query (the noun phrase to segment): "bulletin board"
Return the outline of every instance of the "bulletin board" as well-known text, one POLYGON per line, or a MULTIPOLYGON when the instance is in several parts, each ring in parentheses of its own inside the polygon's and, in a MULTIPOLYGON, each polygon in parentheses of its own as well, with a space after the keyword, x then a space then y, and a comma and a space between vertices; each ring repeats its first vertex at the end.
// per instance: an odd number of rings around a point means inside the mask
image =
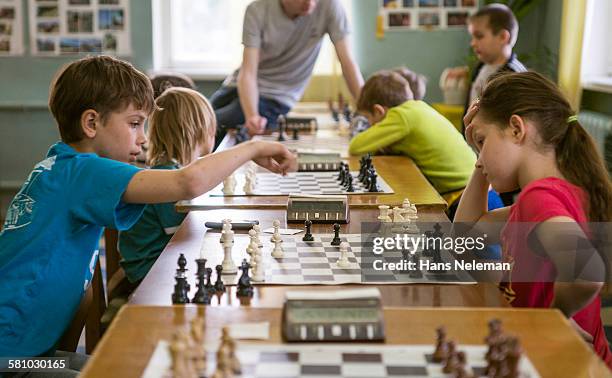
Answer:
POLYGON ((385 30, 421 30, 465 28, 470 15, 476 12, 478 8, 478 0, 380 0, 380 14, 383 19, 383 25, 385 30))
POLYGON ((32 55, 41 56, 48 56, 103 53, 121 56, 131 56, 131 44, 129 19, 129 0, 29 0, 30 47, 32 55))
POLYGON ((0 0, 0 56, 8 56, 21 55, 24 53, 23 34, 23 28, 22 5, 21 0, 0 0))

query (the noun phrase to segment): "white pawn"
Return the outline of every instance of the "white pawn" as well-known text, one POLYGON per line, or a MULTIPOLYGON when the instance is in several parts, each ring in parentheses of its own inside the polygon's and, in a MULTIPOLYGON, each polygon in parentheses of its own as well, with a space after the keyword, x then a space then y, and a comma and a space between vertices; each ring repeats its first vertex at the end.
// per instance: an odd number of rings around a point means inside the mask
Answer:
POLYGON ((257 232, 255 229, 250 229, 252 230, 249 230, 248 234, 250 238, 249 247, 252 251, 259 249, 259 244, 260 244, 258 239, 257 232))
POLYGON ((393 222, 396 223, 400 222, 404 222, 405 220, 403 216, 403 213, 406 211, 402 208, 398 207, 394 207, 392 211, 393 218, 393 222))
POLYGON ((252 229, 255 230, 256 234, 256 241, 260 249, 261 248, 263 247, 263 244, 260 239, 261 229, 260 225, 258 224, 254 224, 256 225, 253 225, 252 229))
POLYGON ((251 280, 255 281, 256 282, 263 282, 265 279, 265 272, 261 251, 260 249, 257 249, 253 255, 254 256, 253 258, 255 265, 252 271, 252 275, 251 280))
POLYGON ((340 257, 336 265, 340 268, 347 268, 351 266, 351 264, 349 261, 348 253, 349 243, 345 242, 341 242, 339 247, 340 249, 340 257))
POLYGON ((378 206, 380 213, 380 214, 377 219, 380 221, 385 223, 393 221, 389 215, 389 206, 385 205, 380 205, 378 206))
POLYGON ((246 175, 245 178, 245 182, 243 188, 244 193, 247 195, 252 195, 254 192, 254 183, 252 177, 248 175, 246 175))
POLYGON ((228 195, 232 195, 234 194, 236 185, 237 185, 236 180, 233 173, 227 177, 223 182, 223 188, 222 190, 223 194, 228 195))
POLYGON ((282 237, 279 230, 280 228, 280 221, 274 219, 273 224, 274 232, 270 242, 274 243, 274 248, 271 255, 275 258, 281 258, 284 256, 284 252, 282 248, 282 244, 283 242, 282 237))

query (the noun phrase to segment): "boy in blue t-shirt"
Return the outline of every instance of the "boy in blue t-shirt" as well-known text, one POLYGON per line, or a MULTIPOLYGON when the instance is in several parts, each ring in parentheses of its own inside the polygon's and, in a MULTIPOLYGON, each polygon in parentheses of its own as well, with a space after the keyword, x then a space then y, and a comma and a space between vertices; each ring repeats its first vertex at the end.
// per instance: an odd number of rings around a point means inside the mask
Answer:
POLYGON ((283 173, 296 168, 296 159, 285 147, 277 143, 249 142, 228 150, 205 157, 177 170, 142 170, 126 163, 135 160, 145 140, 144 123, 154 106, 152 86, 148 78, 128 63, 106 56, 82 58, 66 66, 51 85, 49 107, 58 125, 62 141, 51 147, 45 160, 37 164, 10 205, 5 223, 0 235, 0 357, 52 356, 58 342, 71 320, 91 279, 97 256, 97 248, 103 226, 123 230, 129 228, 140 218, 145 203, 161 203, 193 198, 213 188, 237 168, 251 159, 274 172, 283 173))

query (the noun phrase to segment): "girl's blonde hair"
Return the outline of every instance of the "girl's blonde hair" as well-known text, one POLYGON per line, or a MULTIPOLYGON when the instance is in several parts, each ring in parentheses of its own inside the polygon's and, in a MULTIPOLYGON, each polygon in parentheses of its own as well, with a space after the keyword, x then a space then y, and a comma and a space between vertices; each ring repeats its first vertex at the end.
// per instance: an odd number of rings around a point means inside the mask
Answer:
POLYGON ((216 118, 212 107, 207 99, 197 91, 186 88, 174 87, 166 90, 155 101, 156 107, 149 120, 148 136, 149 144, 149 149, 147 153, 147 163, 151 166, 168 163, 175 161, 182 165, 186 165, 191 162, 194 151, 198 145, 204 145, 216 131, 216 118))

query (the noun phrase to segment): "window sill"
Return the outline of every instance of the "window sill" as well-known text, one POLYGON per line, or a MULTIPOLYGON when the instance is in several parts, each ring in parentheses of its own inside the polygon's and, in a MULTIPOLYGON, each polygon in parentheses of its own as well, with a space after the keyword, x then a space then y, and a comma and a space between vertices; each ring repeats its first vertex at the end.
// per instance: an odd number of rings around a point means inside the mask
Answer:
POLYGON ((612 94, 612 77, 600 76, 602 77, 594 77, 589 79, 585 81, 582 87, 585 89, 593 91, 607 93, 612 94))

